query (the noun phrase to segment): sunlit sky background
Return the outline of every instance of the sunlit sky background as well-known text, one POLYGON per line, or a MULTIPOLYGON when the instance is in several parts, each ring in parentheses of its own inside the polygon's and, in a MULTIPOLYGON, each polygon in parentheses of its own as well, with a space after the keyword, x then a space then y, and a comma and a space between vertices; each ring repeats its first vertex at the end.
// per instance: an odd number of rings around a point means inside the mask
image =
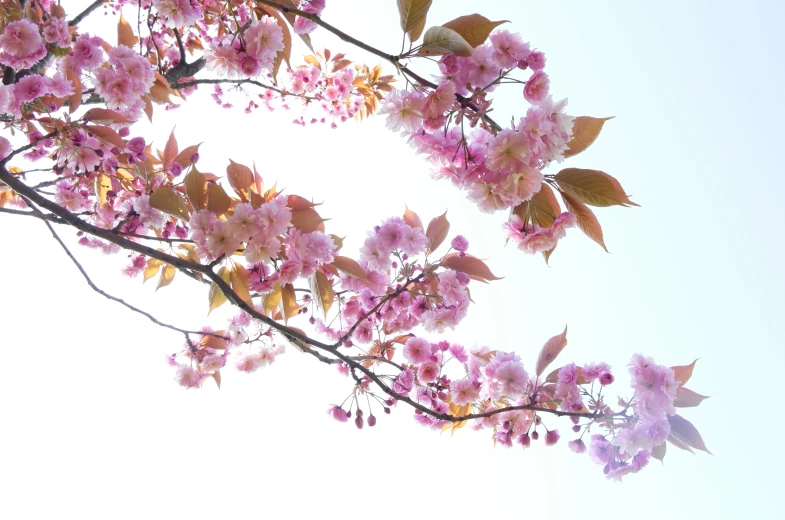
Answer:
MULTIPOLYGON (((643 518, 782 518, 782 421, 776 388, 785 360, 781 346, 785 253, 782 229, 783 158, 783 8, 780 2, 661 1, 655 2, 481 2, 434 0, 429 26, 477 11, 491 19, 505 19, 546 55, 553 96, 568 97, 571 115, 615 116, 592 148, 566 165, 601 169, 615 175, 641 207, 598 209, 610 255, 576 230, 561 242, 549 266, 504 244, 500 227, 504 214, 483 215, 450 184, 430 181, 427 164, 376 119, 331 130, 326 125, 303 128, 290 123, 300 112, 243 114, 218 108, 205 95, 170 113, 157 108, 151 135, 160 149, 174 124, 181 146, 202 142, 202 170, 223 174, 228 158, 248 164, 255 161, 266 181, 320 202, 330 232, 347 237, 345 251, 357 251, 367 229, 388 216, 403 214, 404 202, 426 221, 447 209, 452 231, 467 236, 471 252, 484 258, 503 281, 471 288, 475 305, 450 340, 518 352, 531 365, 542 343, 569 323, 569 342, 562 361, 607 361, 616 368, 616 393, 628 395, 624 366, 633 352, 642 352, 669 366, 701 358, 689 387, 713 398, 683 414, 699 428, 713 456, 669 448, 664 466, 657 463, 619 485, 604 480, 600 466, 567 450, 569 423, 547 420, 565 439, 557 447, 494 448, 488 433, 463 429, 452 438, 416 426, 408 409, 401 406, 371 429, 336 423, 325 414, 329 403, 341 402, 352 386, 333 369, 290 349, 272 366, 249 375, 226 371, 222 390, 185 391, 174 383, 163 356, 180 348, 182 338, 92 293, 41 223, 0 215, 3 367, 0 382, 0 517, 165 518, 411 517, 590 516, 643 518)), ((107 257, 77 246, 76 253, 101 287, 181 327, 221 326, 226 312, 207 317, 207 290, 180 275, 164 290, 119 275, 125 256, 107 257)), ((395 53, 401 45, 395 1, 332 0, 323 17, 369 43, 395 53)), ((378 60, 319 31, 314 41, 374 66, 378 60)), ((520 92, 513 88, 496 108, 501 121, 526 110, 520 92)), ((114 44, 114 22, 98 13, 96 28, 114 44)))

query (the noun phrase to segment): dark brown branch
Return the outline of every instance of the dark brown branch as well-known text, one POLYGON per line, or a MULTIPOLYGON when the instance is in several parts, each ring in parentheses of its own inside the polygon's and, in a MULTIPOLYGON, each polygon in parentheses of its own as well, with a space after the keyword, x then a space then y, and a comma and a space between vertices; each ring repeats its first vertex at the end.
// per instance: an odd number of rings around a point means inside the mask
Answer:
MULTIPOLYGON (((423 86, 436 89, 437 85, 427 80, 400 64, 400 56, 386 53, 359 40, 351 36, 330 24, 322 20, 319 16, 290 7, 271 0, 257 0, 257 3, 263 4, 279 10, 284 13, 296 15, 311 21, 337 36, 341 39, 391 63, 403 74, 413 79, 423 86)), ((463 107, 470 109, 476 113, 480 113, 480 109, 464 96, 456 94, 456 98, 463 107)), ((498 131, 501 130, 501 126, 484 113, 480 116, 493 128, 498 131)))
POLYGON ((87 8, 72 19, 68 23, 69 26, 75 26, 83 20, 104 3, 107 1, 105 0, 97 0, 90 4, 87 8))

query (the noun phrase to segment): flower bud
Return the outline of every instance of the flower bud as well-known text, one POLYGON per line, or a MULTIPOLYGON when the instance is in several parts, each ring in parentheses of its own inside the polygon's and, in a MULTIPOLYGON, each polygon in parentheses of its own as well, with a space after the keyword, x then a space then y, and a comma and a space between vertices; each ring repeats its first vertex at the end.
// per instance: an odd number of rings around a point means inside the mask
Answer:
POLYGON ((385 414, 389 414, 391 413, 391 409, 388 407, 384 407, 383 409, 385 414))
POLYGON ((362 417, 360 416, 358 416, 355 420, 355 424, 358 429, 362 429, 364 425, 364 421, 362 417))
POLYGON ((537 431, 533 431, 531 434, 531 438, 536 441, 537 440, 539 439, 539 434, 537 431))
POLYGON ((527 448, 530 446, 531 440, 528 434, 523 434, 519 436, 517 440, 518 444, 519 444, 525 448, 527 448))
POLYGON ((556 444, 560 438, 560 436, 558 432, 558 430, 550 430, 552 431, 548 431, 545 437, 545 442, 546 446, 552 446, 556 444))
POLYGON ((375 426, 377 421, 375 416, 374 415, 370 415, 368 418, 368 426, 371 427, 375 426))

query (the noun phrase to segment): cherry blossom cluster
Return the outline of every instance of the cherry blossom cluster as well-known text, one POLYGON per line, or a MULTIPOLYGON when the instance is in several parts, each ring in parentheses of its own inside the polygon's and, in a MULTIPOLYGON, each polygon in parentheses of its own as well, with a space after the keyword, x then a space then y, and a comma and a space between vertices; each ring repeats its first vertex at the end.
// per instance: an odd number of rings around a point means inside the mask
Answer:
MULTIPOLYGON (((434 178, 447 179, 468 193, 468 197, 485 213, 514 208, 539 192, 544 179, 542 171, 552 161, 560 162, 571 136, 573 118, 563 113, 567 101, 554 102, 549 95, 549 79, 544 71, 545 57, 541 52, 531 50, 519 35, 500 30, 490 35, 490 42, 476 47, 469 58, 446 53, 439 62, 441 74, 437 87, 432 89, 416 86, 410 90, 398 90, 387 97, 380 112, 387 116, 387 126, 394 131, 403 133, 417 152, 426 155, 434 167, 434 178), (526 114, 509 128, 496 128, 483 119, 492 102, 486 97, 501 84, 519 84, 524 83, 523 96, 531 105, 526 114), (532 70, 527 82, 515 80, 511 74, 521 70, 532 70)), ((536 243, 557 241, 570 219, 563 217, 560 229, 549 232, 524 228, 520 222, 512 222, 513 238, 534 233, 537 237, 521 248, 529 252, 542 251, 551 248, 536 247, 536 243)))

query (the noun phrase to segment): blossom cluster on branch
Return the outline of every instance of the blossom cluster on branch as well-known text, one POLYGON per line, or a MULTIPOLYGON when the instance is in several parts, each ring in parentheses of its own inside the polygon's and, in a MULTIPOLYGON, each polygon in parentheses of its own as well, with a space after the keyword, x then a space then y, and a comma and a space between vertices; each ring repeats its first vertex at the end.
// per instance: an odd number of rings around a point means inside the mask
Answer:
POLYGON ((632 396, 612 400, 608 388, 618 379, 607 363, 570 364, 546 371, 567 344, 566 331, 546 341, 534 366, 525 363, 519 354, 439 340, 438 335, 459 325, 471 309, 470 284, 499 280, 462 235, 451 236, 446 213, 425 223, 411 210, 370 226, 360 251, 344 251, 342 238, 328 232, 315 202, 266 185, 257 169, 229 160, 224 179, 200 171, 200 145, 180 146, 173 132, 160 151, 136 123, 145 116, 152 121, 156 104, 169 109, 181 108, 200 85, 211 85, 213 99, 231 109, 229 94, 246 97, 245 111, 302 104, 306 110, 294 123, 323 122, 333 125, 378 114, 433 164, 435 177, 449 179, 484 211, 509 210, 503 233, 523 251, 550 256, 568 228, 577 227, 605 248, 601 227, 589 206, 634 205, 615 178, 599 170, 567 168, 550 175, 545 169, 587 149, 609 119, 566 115, 566 101, 552 101, 544 54, 496 23, 474 13, 424 30, 431 0, 398 0, 400 23, 408 42, 399 54, 385 53, 323 21, 324 0, 97 0, 68 19, 65 8, 51 0, 11 0, 0 7, 0 64, 3 68, 0 104, 4 128, 0 140, 0 212, 42 220, 94 290, 186 338, 181 349, 167 357, 181 386, 198 389, 210 378, 220 386, 225 367, 251 373, 271 363, 290 345, 324 363, 333 365, 352 382, 348 397, 327 410, 338 421, 375 427, 379 409, 386 413, 403 404, 413 409, 415 422, 436 430, 454 432, 467 424, 490 431, 495 444, 528 447, 542 435, 545 445, 555 445, 566 432, 553 424, 564 417, 575 436, 566 444, 576 453, 588 452, 609 478, 619 478, 665 456, 665 441, 684 449, 708 451, 698 431, 675 408, 697 406, 706 397, 685 388, 695 365, 667 367, 637 353, 629 363, 632 396), (97 288, 53 225, 72 227, 80 245, 107 253, 128 252, 130 260, 122 270, 129 278, 158 279, 158 289, 171 285, 177 272, 205 285, 210 311, 228 303, 238 312, 223 329, 183 330, 97 288), (331 32, 344 41, 393 65, 395 74, 349 60, 344 53, 314 50, 310 35, 318 29, 331 32), (508 85, 518 86, 529 108, 505 129, 491 117, 492 94, 508 85), (80 28, 81 21, 100 8, 119 14, 116 45, 80 28), (439 56, 436 82, 425 80, 413 66, 439 56), (313 52, 297 64, 292 56, 294 34, 313 52), (138 9, 136 32, 120 11, 138 9), (42 171, 50 177, 34 185, 29 179, 42 171), (404 80, 406 89, 394 89, 394 81, 404 80), (43 164, 27 171, 17 164, 43 164))

